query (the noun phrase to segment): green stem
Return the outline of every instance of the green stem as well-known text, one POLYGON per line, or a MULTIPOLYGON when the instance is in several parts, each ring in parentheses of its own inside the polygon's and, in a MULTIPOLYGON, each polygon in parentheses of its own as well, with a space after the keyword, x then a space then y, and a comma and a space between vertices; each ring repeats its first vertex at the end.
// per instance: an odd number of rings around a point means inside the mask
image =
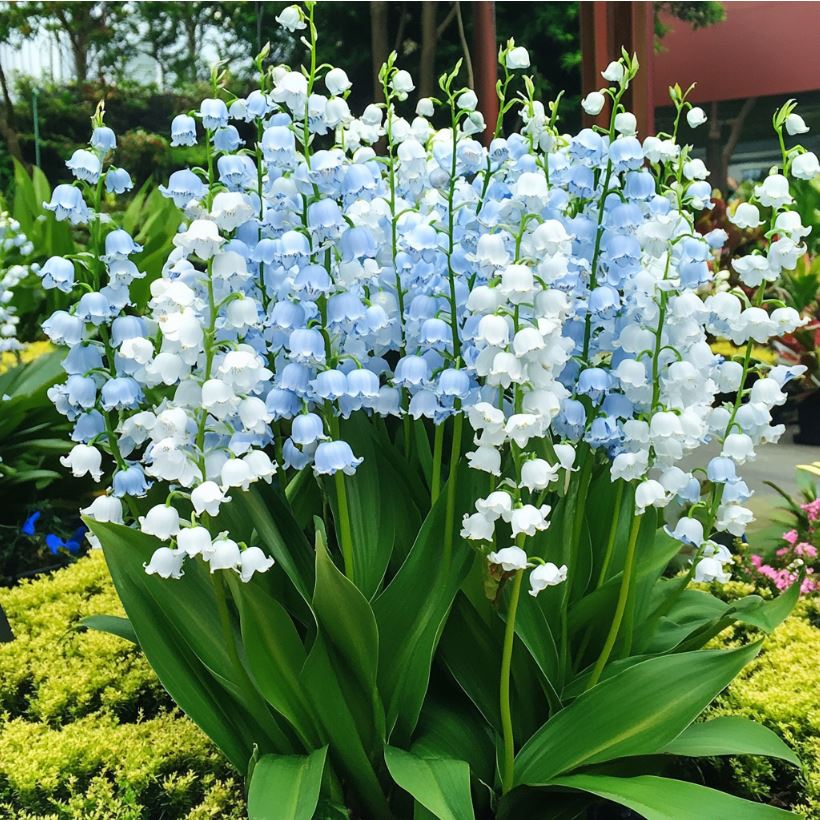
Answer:
POLYGON ((603 647, 594 667, 586 688, 588 690, 597 684, 612 651, 620 629, 626 607, 630 589, 635 560, 636 544, 642 518, 642 515, 635 515, 632 520, 618 600, 611 624, 603 647))
POLYGON ((523 576, 523 570, 518 570, 513 578, 505 629, 500 677, 500 706, 503 742, 502 793, 506 794, 513 787, 515 753, 510 698, 511 665, 515 631, 515 623, 523 576))
POLYGON ((339 516, 339 540, 343 558, 345 574, 349 579, 353 580, 354 574, 354 568, 353 545, 349 511, 345 480, 345 474, 338 470, 334 475, 334 479, 337 496, 339 516))
POLYGON ((435 426, 433 457, 431 481, 431 507, 434 505, 440 493, 444 427, 444 422, 435 426))
POLYGON ((604 560, 602 564, 598 580, 597 587, 602 586, 606 579, 607 574, 612 559, 617 532, 623 495, 624 485, 624 481, 616 481, 616 495, 612 519, 609 532, 604 560))
POLYGON ((461 444, 463 417, 462 412, 457 412, 454 418, 454 425, 450 456, 449 475, 448 479, 444 542, 444 567, 449 568, 452 558, 454 529, 455 531, 455 513, 458 463, 461 455, 461 444))
POLYGON ((571 499, 572 504, 568 506, 568 511, 571 515, 570 522, 569 539, 565 534, 562 556, 562 561, 568 568, 568 580, 563 586, 560 605, 559 621, 560 633, 560 659, 561 679, 565 680, 569 664, 569 640, 568 613, 569 601, 576 571, 578 566, 577 557, 579 550, 581 532, 583 527, 585 505, 590 482, 594 456, 588 445, 583 445, 577 450, 581 465, 577 487, 571 499))

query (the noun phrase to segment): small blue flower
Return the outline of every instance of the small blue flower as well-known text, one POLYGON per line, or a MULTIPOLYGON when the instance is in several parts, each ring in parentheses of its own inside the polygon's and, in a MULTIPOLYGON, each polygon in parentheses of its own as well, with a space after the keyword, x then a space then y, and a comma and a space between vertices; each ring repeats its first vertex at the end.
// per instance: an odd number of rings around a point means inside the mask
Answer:
POLYGON ((134 241, 134 240, 128 232, 122 229, 116 229, 108 234, 105 239, 105 254, 100 257, 106 264, 127 259, 129 255, 142 252, 142 246, 134 241))
POLYGON ((178 208, 182 208, 192 200, 201 199, 205 194, 207 189, 203 181, 193 172, 188 169, 172 172, 167 186, 159 185, 159 189, 163 196, 172 199, 178 208))
POLYGON ((105 428, 105 423, 102 414, 97 410, 92 410, 79 416, 75 424, 71 437, 72 441, 88 444, 103 432, 105 428))
POLYGON ((117 497, 129 496, 136 497, 144 497, 152 484, 146 478, 142 469, 139 465, 131 463, 127 466, 125 470, 119 470, 114 474, 112 483, 113 489, 113 495, 117 497))
POLYGON ((205 128, 212 131, 228 125, 229 115, 227 107, 223 100, 212 98, 206 98, 201 102, 199 113, 205 128))
POLYGON ((735 464, 729 457, 718 456, 711 459, 707 466, 707 478, 714 483, 724 483, 736 481, 737 479, 735 464))
POLYGON ((129 174, 125 169, 112 167, 107 170, 105 182, 106 189, 109 193, 120 194, 133 189, 133 182, 129 174))
POLYGON ((427 361, 419 356, 412 355, 406 356, 399 360, 394 372, 394 384, 401 386, 411 386, 416 387, 427 383, 430 375, 430 369, 427 361))
POLYGON ((37 522, 41 516, 41 511, 35 511, 26 519, 21 527, 21 533, 30 537, 35 535, 35 527, 37 522))
POLYGON ((72 173, 75 178, 87 182, 91 184, 95 184, 99 178, 101 170, 101 165, 99 157, 95 154, 84 149, 77 149, 66 163, 66 165, 72 173))
POLYGON ((45 540, 46 546, 51 554, 55 555, 59 554, 60 550, 65 547, 65 542, 58 535, 51 533, 46 535, 45 540))
POLYGON ((436 393, 440 396, 444 396, 463 400, 467 397, 470 391, 470 381, 469 376, 466 371, 453 368, 449 368, 442 371, 439 375, 436 393))
POLYGON ((87 409, 93 408, 96 402, 97 392, 97 385, 93 378, 80 375, 70 375, 66 383, 66 388, 68 397, 68 401, 71 406, 87 409))
POLYGON ((314 413, 306 413, 295 416, 292 423, 291 436, 293 442, 303 447, 308 446, 327 438, 324 432, 323 422, 320 416, 314 413))
POLYGON ((78 375, 82 376, 92 371, 103 367, 102 350, 98 344, 90 343, 88 344, 82 344, 73 346, 63 360, 62 366, 66 373, 70 375, 78 375))
POLYGON ((352 476, 364 459, 355 457, 349 444, 343 441, 326 441, 319 444, 314 455, 314 472, 318 475, 332 475, 340 471, 352 476))
POLYGON ((117 348, 125 341, 134 338, 146 338, 146 330, 145 323, 142 317, 128 315, 115 318, 112 324, 111 337, 113 346, 117 348))
POLYGON ((593 402, 598 403, 606 392, 612 388, 612 378, 608 371, 601 368, 586 368, 579 376, 577 386, 577 394, 588 396, 593 402))
POLYGON ((43 323, 43 330, 53 343, 68 346, 73 346, 79 344, 83 337, 83 319, 72 315, 63 310, 57 310, 43 323))
POLYGON ((99 326, 108 320, 111 315, 111 306, 109 301, 103 293, 95 292, 88 292, 83 295, 77 304, 76 313, 76 317, 83 321, 99 326))
POLYGON ((87 222, 89 218, 89 210, 84 200, 80 189, 68 184, 62 184, 55 187, 52 193, 51 201, 43 204, 46 209, 53 212, 57 221, 69 220, 73 224, 79 224, 87 222))
POLYGON ((318 374, 311 384, 313 394, 319 399, 323 401, 332 400, 337 400, 348 393, 347 377, 344 372, 337 370, 327 370, 318 374))
POLYGON ((90 143, 93 148, 104 155, 115 149, 117 144, 115 133, 111 128, 104 126, 99 126, 93 129, 90 143))
POLYGON ((347 396, 354 399, 374 399, 378 397, 379 391, 379 380, 377 375, 371 371, 366 369, 361 368, 352 370, 347 373, 347 381, 348 385, 347 396))
POLYGON ((312 328, 297 328, 291 332, 288 341, 288 346, 291 358, 294 362, 309 364, 324 364, 326 356, 324 338, 319 330, 312 328))
POLYGON ((270 163, 287 166, 289 160, 295 157, 296 149, 295 133, 288 127, 283 125, 267 127, 262 135, 261 146, 265 160, 270 163))
POLYGON ((229 153, 237 150, 243 143, 238 131, 233 125, 227 125, 218 129, 215 133, 213 139, 214 148, 218 151, 229 153))
POLYGON ((116 377, 108 381, 103 385, 101 393, 103 407, 106 411, 115 410, 133 409, 139 406, 143 399, 142 389, 137 381, 130 377, 116 377))
POLYGON ((43 265, 39 272, 44 289, 57 289, 65 293, 71 292, 74 284, 75 272, 73 261, 60 257, 52 255, 43 265))
POLYGON ((196 124, 194 118, 188 115, 180 114, 175 117, 172 121, 171 128, 171 147, 186 146, 191 146, 195 145, 197 141, 196 132, 196 124))

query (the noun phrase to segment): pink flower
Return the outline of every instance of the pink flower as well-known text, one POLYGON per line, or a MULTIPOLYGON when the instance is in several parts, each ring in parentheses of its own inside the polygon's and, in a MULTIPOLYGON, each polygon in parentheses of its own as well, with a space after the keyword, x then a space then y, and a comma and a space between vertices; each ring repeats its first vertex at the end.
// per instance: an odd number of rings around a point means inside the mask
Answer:
POLYGON ((796 530, 793 529, 783 534, 782 538, 789 544, 794 545, 798 540, 799 536, 796 530))
POLYGON ((799 542, 794 548, 795 554, 806 559, 814 559, 817 555, 817 548, 811 544, 806 542, 799 542))
POLYGON ((818 498, 813 501, 806 504, 801 505, 801 509, 807 514, 809 521, 814 521, 820 518, 820 498, 818 498))

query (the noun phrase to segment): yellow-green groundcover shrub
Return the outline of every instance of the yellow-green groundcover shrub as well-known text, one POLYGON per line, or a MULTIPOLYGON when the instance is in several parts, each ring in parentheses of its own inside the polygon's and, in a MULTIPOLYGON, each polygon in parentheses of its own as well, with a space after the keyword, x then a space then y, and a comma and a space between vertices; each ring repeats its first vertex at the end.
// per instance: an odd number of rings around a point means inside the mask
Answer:
MULTIPOLYGON (((0 602, 7 611, 16 639, 0 646, 0 817, 30 820, 37 818, 120 820, 151 818, 238 818, 246 815, 241 785, 204 735, 172 706, 140 652, 124 640, 104 633, 71 629, 87 614, 122 614, 101 555, 94 552, 63 571, 9 590, 0 590, 0 602)), ((820 696, 816 678, 820 644, 818 601, 802 601, 797 610, 768 640, 764 651, 714 704, 710 716, 737 714, 754 718, 780 733, 802 758, 805 772, 762 758, 703 761, 700 770, 689 774, 743 796, 778 802, 811 819, 820 818, 820 696)), ((727 644, 742 640, 742 634, 727 632, 720 639, 727 644)))
POLYGON ((0 591, 0 600, 9 618, 16 640, 0 646, 0 817, 119 820, 143 818, 236 818, 245 816, 242 786, 205 736, 174 707, 139 651, 125 640, 101 632, 74 630, 81 617, 93 614, 122 614, 101 553, 94 553, 52 576, 0 591))

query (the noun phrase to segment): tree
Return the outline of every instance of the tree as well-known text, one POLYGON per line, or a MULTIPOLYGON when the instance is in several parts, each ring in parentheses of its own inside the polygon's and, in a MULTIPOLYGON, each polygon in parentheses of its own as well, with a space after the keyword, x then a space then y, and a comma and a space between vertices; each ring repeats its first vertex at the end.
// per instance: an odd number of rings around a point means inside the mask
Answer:
POLYGON ((116 48, 112 48, 117 30, 128 17, 130 4, 118 2, 22 2, 18 0, 9 4, 5 22, 11 35, 20 40, 31 38, 41 29, 61 34, 69 45, 72 56, 76 81, 82 83, 89 79, 92 71, 101 77, 107 72, 121 70, 133 53, 133 48, 126 42, 117 42, 116 48))

